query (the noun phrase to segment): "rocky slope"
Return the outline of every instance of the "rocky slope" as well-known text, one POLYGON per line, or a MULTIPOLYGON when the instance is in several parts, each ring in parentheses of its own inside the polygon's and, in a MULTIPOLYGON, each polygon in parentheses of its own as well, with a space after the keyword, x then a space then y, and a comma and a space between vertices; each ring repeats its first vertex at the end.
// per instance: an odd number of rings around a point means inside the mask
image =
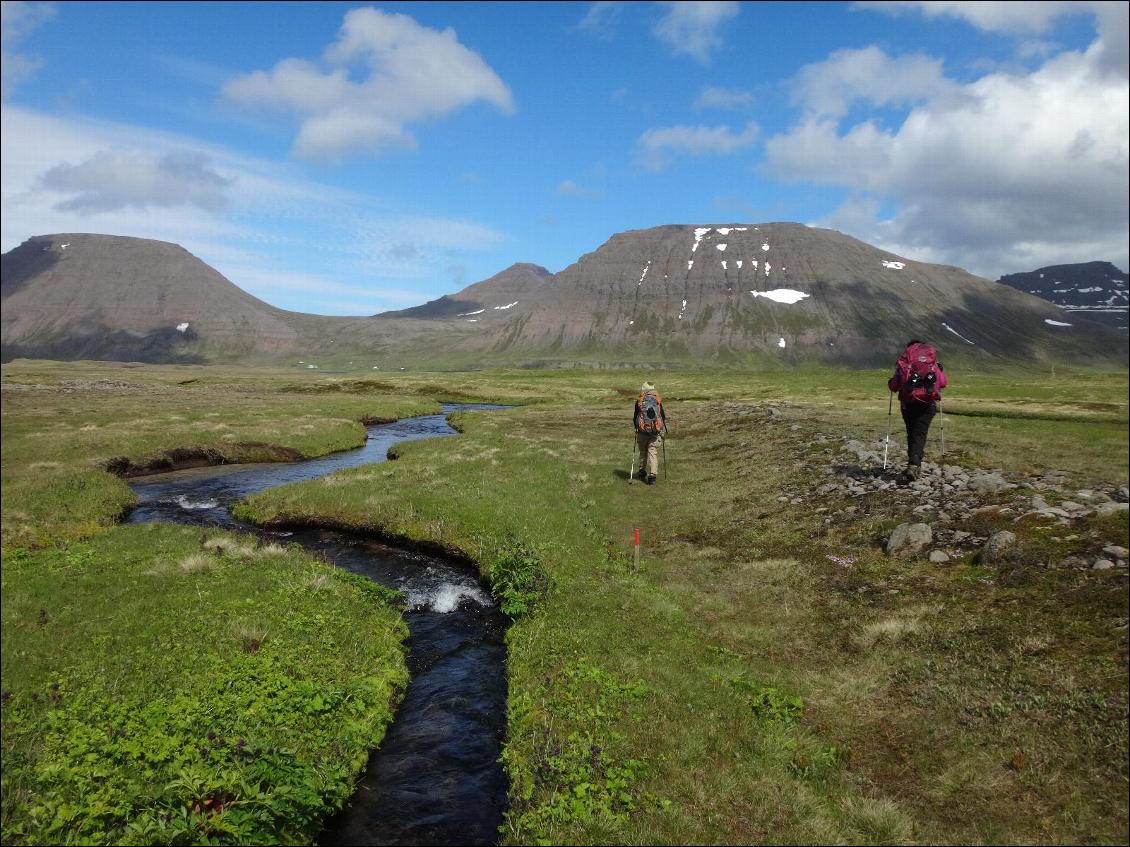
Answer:
POLYGON ((1128 329, 1128 306, 1130 302, 1130 277, 1110 262, 1098 261, 1094 262, 1048 266, 1033 271, 1002 276, 998 282, 1044 299, 1059 306, 1072 316, 1062 320, 1070 321, 1078 317, 1088 318, 1124 330, 1128 329))

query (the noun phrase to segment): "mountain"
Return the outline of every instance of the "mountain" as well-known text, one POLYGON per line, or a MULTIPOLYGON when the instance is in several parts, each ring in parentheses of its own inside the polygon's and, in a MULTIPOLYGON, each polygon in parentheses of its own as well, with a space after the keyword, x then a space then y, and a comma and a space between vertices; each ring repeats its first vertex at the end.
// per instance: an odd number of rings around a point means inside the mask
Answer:
POLYGON ((912 336, 933 342, 948 360, 958 356, 1125 362, 1126 335, 1083 320, 1063 321, 1063 310, 1039 298, 950 267, 899 257, 837 232, 793 223, 672 225, 621 233, 555 275, 534 264, 517 264, 488 279, 422 305, 368 317, 326 317, 283 311, 253 298, 177 245, 140 239, 90 235, 37 236, 2 257, 2 357, 138 359, 144 361, 284 362, 307 367, 386 368, 409 365, 465 367, 493 364, 646 363, 765 363, 816 359, 857 364, 884 364, 912 336))
POLYGON ((2 332, 5 360, 15 357, 117 359, 194 362, 206 361, 198 340, 238 353, 240 349, 284 349, 297 338, 286 313, 247 294, 182 247, 169 243, 138 238, 82 234, 35 236, 3 256, 0 286, 3 301, 2 332))
POLYGON ((1093 262, 1048 266, 1033 271, 1002 276, 998 282, 1039 297, 1060 306, 1074 317, 1083 316, 1124 330, 1128 329, 1128 306, 1130 302, 1128 291, 1129 276, 1110 262, 1097 261, 1093 262))
MULTIPOLYGON (((1066 327, 1062 311, 1044 301, 949 266, 926 263, 891 254, 838 232, 791 223, 698 226, 672 225, 621 233, 548 280, 529 281, 521 294, 486 281, 429 306, 425 317, 452 330, 463 323, 463 333, 448 338, 453 347, 492 358, 575 358, 722 361, 816 358, 864 364, 884 362, 911 337, 927 338, 940 347, 963 354, 1030 358, 1107 359, 1126 350, 1125 340, 1098 330, 1066 327), (473 302, 481 312, 476 313, 451 304, 473 302)), ((380 316, 408 316, 412 309, 380 316)))

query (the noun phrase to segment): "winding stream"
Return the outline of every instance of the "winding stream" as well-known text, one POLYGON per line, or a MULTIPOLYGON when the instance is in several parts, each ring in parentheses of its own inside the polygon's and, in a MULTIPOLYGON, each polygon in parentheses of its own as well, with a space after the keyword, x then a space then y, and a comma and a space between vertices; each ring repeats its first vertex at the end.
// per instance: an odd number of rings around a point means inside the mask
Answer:
POLYGON ((233 465, 177 471, 130 482, 140 501, 128 518, 131 523, 166 521, 234 529, 297 543, 339 567, 364 575, 403 593, 407 603, 409 687, 380 748, 371 755, 367 770, 347 808, 326 822, 318 844, 495 844, 506 803, 507 785, 499 760, 505 724, 506 688, 504 639, 506 620, 468 566, 338 532, 297 530, 293 532, 266 531, 233 520, 228 508, 242 498, 271 487, 319 477, 345 468, 385 461, 389 447, 397 442, 455 434, 445 418, 452 411, 500 408, 476 404, 444 404, 443 413, 371 426, 364 447, 304 462, 281 464, 233 465))

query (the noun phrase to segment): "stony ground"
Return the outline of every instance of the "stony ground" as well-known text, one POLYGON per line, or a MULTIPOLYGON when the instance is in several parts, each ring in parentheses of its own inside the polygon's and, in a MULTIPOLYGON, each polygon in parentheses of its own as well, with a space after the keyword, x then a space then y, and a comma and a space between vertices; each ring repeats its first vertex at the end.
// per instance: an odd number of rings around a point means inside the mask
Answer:
MULTIPOLYGON (((991 518, 997 525, 1005 518, 1016 524, 1057 528, 1059 535, 1050 536, 1055 541, 1073 541, 1072 530, 1081 519, 1130 513, 1130 491, 1127 486, 1109 483, 1084 489, 1071 487, 1066 472, 1050 470, 1038 475, 1011 474, 999 468, 988 469, 925 461, 919 479, 905 484, 899 477, 905 465, 905 446, 896 436, 865 443, 847 436, 824 433, 806 434, 800 423, 787 426, 806 442, 819 481, 809 489, 782 493, 776 500, 794 505, 829 503, 815 508, 827 524, 848 524, 874 511, 905 512, 916 518, 900 524, 884 539, 887 555, 906 558, 923 555, 939 565, 966 557, 983 564, 997 564, 1017 540, 1016 533, 1004 529, 980 535, 978 518, 991 518)), ((1129 568, 1130 552, 1113 539, 1102 539, 1097 546, 1093 540, 1077 552, 1042 563, 1049 567, 1102 570, 1129 568)), ((731 404, 727 409, 740 416, 753 415, 784 423, 783 404, 731 404)), ((936 428, 930 439, 941 437, 936 428)))

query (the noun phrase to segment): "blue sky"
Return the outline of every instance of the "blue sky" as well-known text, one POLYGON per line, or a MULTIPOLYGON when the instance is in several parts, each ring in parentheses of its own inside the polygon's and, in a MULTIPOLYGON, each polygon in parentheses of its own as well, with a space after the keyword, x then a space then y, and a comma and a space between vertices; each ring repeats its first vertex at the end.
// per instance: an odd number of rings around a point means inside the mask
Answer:
POLYGON ((795 221, 836 229, 911 259, 954 264, 991 278, 1050 264, 1104 259, 1128 267, 1128 4, 1123 2, 667 3, 32 3, 4 2, 0 246, 6 252, 34 234, 96 232, 177 241, 258 298, 283 308, 325 314, 368 314, 422 303, 527 260, 557 272, 620 231, 660 225, 795 221))

